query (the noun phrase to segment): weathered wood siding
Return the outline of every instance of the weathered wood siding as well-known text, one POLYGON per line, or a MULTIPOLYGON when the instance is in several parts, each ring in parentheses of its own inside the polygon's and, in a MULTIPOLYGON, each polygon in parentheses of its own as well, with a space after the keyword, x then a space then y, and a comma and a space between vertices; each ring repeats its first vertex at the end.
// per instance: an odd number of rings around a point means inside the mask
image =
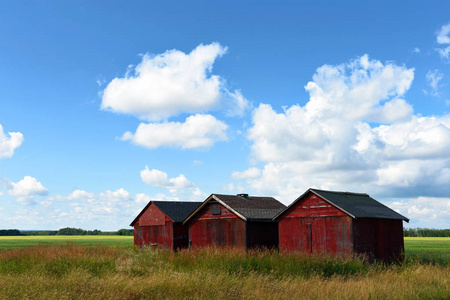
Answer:
POLYGON ((294 205, 278 218, 279 242, 279 249, 282 251, 299 251, 313 253, 332 253, 340 255, 348 254, 353 251, 352 220, 347 214, 312 193, 310 193, 294 205))
POLYGON ((237 247, 246 247, 246 223, 225 207, 217 203, 207 203, 189 222, 189 238, 191 247, 202 247, 210 245, 228 246, 237 247), (211 213, 211 207, 220 205, 220 214, 215 214, 211 213))
POLYGON ((404 251, 403 225, 401 220, 381 219, 361 218, 353 220, 354 244, 354 251, 357 253, 363 253, 374 259, 380 259, 385 261, 402 260, 404 251))
POLYGON ((151 204, 134 225, 134 244, 139 246, 148 245, 152 245, 156 247, 162 247, 168 249, 174 249, 173 241, 174 233, 172 220, 166 215, 155 205, 151 204))

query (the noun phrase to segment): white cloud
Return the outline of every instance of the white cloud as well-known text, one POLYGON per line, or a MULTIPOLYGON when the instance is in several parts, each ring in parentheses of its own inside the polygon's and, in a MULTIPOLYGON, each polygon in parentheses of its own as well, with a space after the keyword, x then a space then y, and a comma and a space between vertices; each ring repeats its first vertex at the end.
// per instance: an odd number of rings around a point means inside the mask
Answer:
POLYGON ((251 147, 253 159, 264 163, 264 167, 232 172, 232 179, 245 181, 250 188, 261 194, 277 195, 284 203, 289 203, 310 187, 329 189, 367 192, 377 197, 434 195, 441 196, 447 193, 450 177, 450 116, 430 117, 417 116, 413 114, 412 106, 402 99, 412 82, 414 75, 413 69, 372 60, 365 55, 346 64, 334 66, 326 65, 318 68, 311 81, 305 86, 311 97, 305 106, 293 105, 279 114, 270 105, 262 104, 253 111, 253 125, 249 128, 247 137, 252 143, 251 147))
POLYGON ((382 152, 386 158, 392 159, 437 158, 450 158, 450 154, 448 150, 450 146, 450 115, 446 115, 441 117, 422 117, 412 116, 408 121, 400 122, 390 125, 382 125, 372 129, 372 133, 376 135, 376 143, 383 146, 382 152))
POLYGON ((251 106, 247 99, 243 96, 240 90, 236 90, 233 92, 231 92, 226 89, 225 90, 225 94, 224 96, 226 108, 226 115, 230 117, 239 116, 243 116, 244 114, 250 107, 251 106))
POLYGON ((7 158, 11 157, 14 153, 14 150, 19 147, 22 143, 24 139, 22 133, 18 132, 8 132, 9 136, 5 135, 2 125, 0 123, 0 159, 3 158, 7 158))
POLYGON ((437 36, 437 42, 440 44, 450 44, 450 23, 447 24, 442 26, 440 30, 438 31, 437 36))
POLYGON ((231 178, 236 180, 250 178, 257 178, 261 176, 261 172, 258 168, 252 167, 254 168, 250 168, 242 172, 234 171, 231 176, 231 178))
MULTIPOLYGON (((147 165, 145 169, 140 172, 141 178, 143 182, 151 186, 166 189, 169 193, 169 195, 162 193, 156 195, 151 198, 154 200, 188 201, 202 201, 208 196, 197 187, 182 174, 178 175, 177 177, 169 178, 166 172, 155 169, 149 169, 147 165)), ((139 202, 149 201, 150 198, 147 197, 143 194, 139 194, 139 202)))
MULTIPOLYGON (((442 26, 440 30, 437 33, 437 43, 441 45, 450 44, 450 23, 447 24, 442 26)), ((436 49, 439 53, 442 59, 449 59, 450 51, 450 45, 446 47, 438 48, 436 49)))
MULTIPOLYGON (((126 228, 135 216, 136 209, 141 207, 137 203, 136 199, 127 191, 122 188, 115 190, 108 190, 98 193, 94 193, 78 189, 67 195, 58 195, 46 197, 45 201, 40 202, 41 205, 36 210, 26 212, 33 213, 40 229, 44 226, 48 226, 47 228, 78 227, 86 229, 116 230, 119 228, 126 228)), ((11 222, 23 222, 23 220, 17 219, 11 219, 11 222)))
POLYGON ((450 51, 450 46, 449 46, 445 48, 439 48, 437 49, 442 59, 449 59, 450 51))
POLYGON ((141 123, 138 127, 135 133, 127 132, 122 136, 121 140, 130 140, 135 144, 151 149, 163 146, 174 147, 179 147, 183 149, 202 148, 207 148, 212 146, 215 142, 228 140, 226 132, 227 125, 211 115, 196 114, 188 117, 184 123, 177 122, 151 123, 149 124, 141 123))
POLYGON ((110 202, 121 202, 125 201, 125 202, 130 200, 130 193, 124 189, 120 188, 115 191, 112 191, 108 190, 104 192, 99 194, 99 199, 110 202))
POLYGON ((45 195, 49 192, 44 186, 33 177, 29 176, 25 176, 24 178, 16 183, 10 181, 7 186, 7 191, 9 195, 16 197, 18 201, 24 204, 32 204, 34 203, 33 199, 35 195, 45 195))
POLYGON ((88 201, 96 197, 94 193, 85 192, 87 191, 77 189, 67 196, 67 199, 70 200, 88 200, 88 201))
POLYGON ((147 121, 159 121, 183 113, 193 113, 204 112, 217 107, 225 100, 225 105, 229 106, 234 113, 239 115, 248 105, 248 101, 237 91, 231 93, 225 87, 225 80, 219 76, 210 74, 215 60, 227 52, 227 48, 217 43, 206 45, 199 45, 191 53, 187 54, 177 50, 170 50, 162 54, 154 55, 147 54, 143 56, 141 63, 137 65, 132 76, 128 72, 124 78, 114 78, 104 90, 101 108, 120 113, 130 114, 147 121))
POLYGON ((140 172, 141 178, 143 182, 151 186, 158 187, 166 189, 179 189, 190 188, 194 186, 182 173, 178 177, 172 178, 168 178, 167 173, 156 169, 150 169, 146 165, 145 169, 140 172))
POLYGON ((201 201, 205 200, 208 195, 204 194, 199 188, 195 187, 188 189, 171 189, 169 195, 163 193, 159 193, 152 196, 142 193, 136 194, 136 203, 142 206, 147 204, 148 202, 153 200, 162 201, 201 201))
POLYGON ((148 195, 147 195, 143 193, 139 193, 135 195, 136 203, 140 204, 141 205, 145 205, 152 200, 156 200, 156 198, 153 198, 148 195))
POLYGON ((412 228, 417 227, 442 228, 449 228, 450 224, 450 198, 426 197, 419 197, 415 198, 409 198, 391 203, 389 206, 400 213, 410 217, 410 222, 407 226, 412 228))
POLYGON ((442 73, 438 70, 433 70, 435 71, 430 71, 426 74, 426 78, 431 89, 431 95, 438 97, 439 95, 439 86, 440 88, 439 82, 443 79, 444 75, 443 73, 442 73))
POLYGON ((416 47, 413 49, 413 53, 415 53, 420 54, 421 52, 420 48, 416 47))

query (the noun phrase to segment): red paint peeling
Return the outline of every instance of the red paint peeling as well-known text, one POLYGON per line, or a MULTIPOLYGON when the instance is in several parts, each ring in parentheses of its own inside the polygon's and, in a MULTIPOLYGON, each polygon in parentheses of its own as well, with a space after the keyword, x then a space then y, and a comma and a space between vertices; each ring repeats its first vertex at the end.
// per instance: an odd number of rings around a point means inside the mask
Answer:
POLYGON ((175 250, 181 248, 186 248, 188 245, 188 227, 179 223, 175 223, 154 204, 151 204, 147 209, 134 224, 134 244, 138 246, 149 245, 160 248, 175 250))
POLYGON ((284 251, 298 251, 314 253, 330 253, 340 255, 344 255, 352 253, 363 253, 374 259, 393 260, 402 259, 404 248, 402 220, 380 219, 354 219, 343 211, 312 193, 308 193, 299 201, 278 217, 279 237, 279 250, 284 251))
POLYGON ((277 223, 271 222, 245 222, 232 212, 222 205, 221 206, 220 215, 216 214, 211 214, 210 207, 218 203, 207 203, 189 222, 189 236, 191 247, 202 247, 210 245, 237 247, 248 248, 264 246, 269 247, 276 247, 278 243, 277 223))

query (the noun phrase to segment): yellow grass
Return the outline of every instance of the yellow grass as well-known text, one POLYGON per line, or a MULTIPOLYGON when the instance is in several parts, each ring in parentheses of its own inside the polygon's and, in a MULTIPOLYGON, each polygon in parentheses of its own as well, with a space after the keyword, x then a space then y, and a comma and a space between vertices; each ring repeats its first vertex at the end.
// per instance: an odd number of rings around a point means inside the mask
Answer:
POLYGON ((274 252, 247 252, 236 249, 210 249, 195 251, 183 251, 176 253, 148 249, 116 248, 102 246, 92 247, 84 247, 73 245, 42 246, 0 251, 0 299, 7 299, 331 299, 450 299, 450 267, 412 262, 393 266, 369 265, 352 258, 344 259, 336 259, 328 257, 315 257, 296 254, 281 254, 274 252), (346 265, 356 268, 356 272, 338 268, 346 265), (329 276, 322 271, 331 267, 334 275, 329 276), (318 272, 302 272, 302 268, 312 268, 318 272), (294 272, 292 268, 298 268, 299 272, 294 272))

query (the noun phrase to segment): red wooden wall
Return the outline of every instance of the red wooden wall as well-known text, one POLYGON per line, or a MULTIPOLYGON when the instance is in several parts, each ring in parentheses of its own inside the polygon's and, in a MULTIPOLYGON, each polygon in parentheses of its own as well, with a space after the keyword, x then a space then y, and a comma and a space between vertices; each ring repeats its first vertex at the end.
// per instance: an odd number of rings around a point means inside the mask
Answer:
POLYGON ((327 252, 341 255, 353 252, 352 219, 348 215, 314 194, 310 193, 301 200, 295 204, 282 215, 279 218, 278 228, 279 232, 279 249, 282 251, 300 251, 312 253, 322 253, 327 252))
POLYGON ((173 241, 174 233, 174 228, 172 220, 160 210, 157 206, 152 203, 141 216, 134 226, 134 244, 139 246, 148 245, 154 245, 158 247, 163 247, 167 249, 174 249, 173 241))
POLYGON ((198 212, 196 214, 189 222, 189 239, 192 247, 201 247, 211 245, 246 247, 246 223, 225 207, 219 204, 210 202, 198 212), (212 205, 220 205, 220 215, 211 213, 210 209, 212 205))
POLYGON ((381 259, 386 261, 403 260, 404 247, 403 228, 402 220, 378 219, 362 218, 364 219, 356 219, 353 221, 354 243, 354 251, 357 253, 364 253, 373 259, 381 259))

